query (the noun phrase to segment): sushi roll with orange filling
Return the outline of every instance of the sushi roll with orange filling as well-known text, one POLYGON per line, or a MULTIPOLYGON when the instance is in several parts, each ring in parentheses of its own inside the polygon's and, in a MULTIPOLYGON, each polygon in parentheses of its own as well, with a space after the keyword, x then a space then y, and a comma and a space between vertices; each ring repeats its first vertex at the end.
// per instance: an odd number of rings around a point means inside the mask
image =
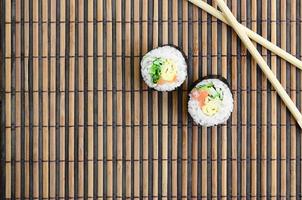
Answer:
POLYGON ((175 89, 181 85, 185 81, 187 74, 187 65, 186 60, 182 53, 177 48, 170 46, 163 46, 152 50, 145 55, 142 59, 141 64, 141 72, 143 79, 149 87, 153 88, 159 91, 171 91, 175 89))
POLYGON ((219 79, 215 78, 208 78, 210 79, 205 79, 198 83, 191 91, 189 97, 188 107, 188 111, 196 123, 202 126, 206 126, 207 127, 216 125, 221 124, 227 121, 230 116, 233 109, 233 99, 232 94, 227 84, 223 81, 219 79))

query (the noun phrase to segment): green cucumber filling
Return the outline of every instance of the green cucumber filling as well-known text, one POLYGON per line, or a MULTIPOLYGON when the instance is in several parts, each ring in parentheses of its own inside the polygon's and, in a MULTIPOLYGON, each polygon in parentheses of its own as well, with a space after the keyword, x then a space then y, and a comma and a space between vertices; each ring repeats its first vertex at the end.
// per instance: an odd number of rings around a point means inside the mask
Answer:
POLYGON ((150 69, 150 73, 152 80, 152 81, 155 85, 159 80, 161 75, 161 70, 163 63, 164 65, 165 60, 160 58, 156 58, 152 63, 152 65, 150 69))
POLYGON ((223 98, 223 93, 221 89, 220 88, 216 88, 212 82, 208 82, 210 83, 203 84, 196 87, 196 88, 200 90, 204 90, 208 92, 209 101, 210 100, 221 100, 222 102, 223 98))
POLYGON ((169 59, 157 58, 153 60, 152 65, 149 72, 151 76, 152 82, 155 84, 159 83, 159 80, 161 80, 169 82, 173 82, 175 78, 177 73, 177 69, 173 61, 169 59))

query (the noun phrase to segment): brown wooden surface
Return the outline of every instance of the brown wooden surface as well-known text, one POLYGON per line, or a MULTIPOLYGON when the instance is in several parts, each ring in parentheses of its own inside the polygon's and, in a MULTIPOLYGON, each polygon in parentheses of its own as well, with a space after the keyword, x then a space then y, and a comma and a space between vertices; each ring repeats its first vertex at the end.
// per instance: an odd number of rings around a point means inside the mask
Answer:
MULTIPOLYGON (((279 98, 233 31, 224 24, 184 0, 66 0, 62 1, 22 0, 3 0, 1 4, 1 149, 1 197, 22 199, 27 198, 52 198, 67 197, 90 198, 124 198, 128 197, 147 198, 221 198, 225 199, 288 198, 296 199, 301 196, 301 131, 279 98), (218 74, 224 76, 230 84, 235 101, 233 114, 226 124, 211 128, 203 128, 195 125, 187 112, 188 91, 193 82, 208 74, 218 74), (149 50, 163 44, 173 44, 179 46, 188 57, 188 78, 179 90, 167 93, 156 92, 145 85, 140 75, 140 59, 149 50)), ((228 0, 228 4, 240 22, 301 59, 302 2, 298 0, 228 0)), ((265 49, 256 44, 263 56, 297 105, 301 110, 301 72, 265 49)), ((207 1, 217 8, 215 1, 207 1)))

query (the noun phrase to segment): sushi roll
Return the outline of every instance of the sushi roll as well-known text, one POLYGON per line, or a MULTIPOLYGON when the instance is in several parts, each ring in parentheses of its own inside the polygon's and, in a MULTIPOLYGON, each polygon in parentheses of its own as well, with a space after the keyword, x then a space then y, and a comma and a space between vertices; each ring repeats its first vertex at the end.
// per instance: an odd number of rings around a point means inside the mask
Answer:
POLYGON ((216 78, 206 78, 194 86, 189 95, 188 111, 195 122, 200 125, 205 127, 214 126, 226 122, 230 116, 233 109, 233 99, 232 94, 225 80, 216 78))
POLYGON ((181 85, 185 81, 187 74, 187 65, 185 57, 184 58, 183 53, 176 48, 171 46, 164 46, 153 49, 149 52, 142 58, 141 63, 141 72, 143 79, 148 86, 156 90, 161 91, 171 91, 175 89, 181 85))

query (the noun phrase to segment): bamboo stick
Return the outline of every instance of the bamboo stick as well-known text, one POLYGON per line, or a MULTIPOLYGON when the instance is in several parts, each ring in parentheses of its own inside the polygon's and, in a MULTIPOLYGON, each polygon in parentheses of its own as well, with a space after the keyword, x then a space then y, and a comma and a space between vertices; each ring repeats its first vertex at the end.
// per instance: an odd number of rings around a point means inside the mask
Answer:
POLYGON ((236 19, 223 0, 217 0, 218 5, 222 11, 225 15, 229 23, 233 28, 240 38, 246 47, 257 62, 260 67, 266 76, 278 93, 294 117, 301 128, 302 128, 302 116, 298 109, 289 96, 267 64, 256 48, 248 37, 245 31, 242 30, 243 28, 236 19))
MULTIPOLYGON (((271 184, 271 196, 275 196, 272 200, 278 199, 276 198, 277 194, 277 163, 277 156, 278 152, 277 147, 277 139, 278 139, 277 135, 278 129, 280 127, 274 126, 272 126, 271 135, 271 145, 270 149, 271 153, 270 157, 271 163, 270 162, 271 168, 271 176, 270 180, 271 184)), ((276 0, 271 0, 271 7, 270 11, 271 13, 270 17, 272 21, 271 26, 271 40, 273 43, 277 43, 277 8, 276 0)), ((277 95, 276 91, 272 91, 271 96, 270 103, 271 101, 271 123, 273 124, 277 124, 278 119, 277 114, 277 95)), ((274 54, 272 57, 271 55, 271 67, 272 71, 276 74, 277 70, 277 58, 274 54)))
MULTIPOLYGON (((291 158, 290 167, 291 171, 290 176, 291 181, 290 182, 290 191, 291 199, 295 199, 295 195, 297 191, 296 184, 301 181, 296 178, 298 173, 297 172, 298 167, 297 166, 297 159, 296 161, 297 155, 297 137, 298 139, 297 132, 298 132, 296 127, 295 126, 291 126, 290 135, 290 146, 291 150, 290 157, 291 158)), ((295 20, 297 16, 297 13, 296 8, 298 3, 296 0, 292 0, 291 2, 290 11, 291 9, 290 15, 290 19, 292 20, 290 24, 291 36, 291 53, 296 53, 297 48, 296 46, 297 40, 296 36, 297 32, 297 26, 295 20)), ((295 91, 297 88, 297 79, 296 77, 297 71, 295 68, 291 68, 290 72, 291 74, 290 85, 295 91)), ((291 91, 291 96, 294 102, 297 102, 297 93, 293 91, 291 91)), ((291 121, 295 121, 292 118, 291 121)))
MULTIPOLYGON (((257 168, 257 162, 256 160, 258 151, 257 146, 257 133, 258 129, 257 126, 251 126, 250 133, 250 168, 250 173, 252 174, 250 180, 249 184, 250 186, 250 193, 252 197, 251 199, 254 200, 257 193, 257 184, 260 180, 257 176, 259 168, 257 168)), ((251 124, 257 124, 257 115, 258 107, 257 105, 262 101, 258 101, 257 94, 257 85, 258 81, 261 81, 261 77, 257 75, 257 63, 255 59, 252 59, 251 62, 250 70, 250 74, 246 74, 251 77, 250 80, 251 90, 250 94, 246 95, 251 99, 250 110, 251 114, 250 118, 251 124)), ((257 29, 257 11, 260 7, 257 4, 257 0, 251 0, 248 5, 252 7, 251 16, 252 21, 251 24, 251 30, 256 31, 257 29)), ((256 46, 256 43, 253 43, 253 46, 256 46)))
MULTIPOLYGON (((280 44, 282 48, 286 48, 287 44, 287 38, 289 35, 287 32, 287 24, 285 21, 287 17, 287 9, 288 5, 286 0, 281 0, 279 1, 280 9, 280 17, 281 23, 277 25, 280 29, 280 36, 277 38, 280 40, 281 44, 280 44)), ((286 127, 282 126, 281 125, 281 130, 279 139, 280 143, 280 151, 279 149, 280 160, 279 167, 281 171, 285 171, 290 168, 288 168, 288 162, 286 161, 287 155, 287 149, 288 141, 290 141, 288 136, 286 127)), ((287 181, 286 182, 288 174, 282 173, 281 172, 279 182, 280 180, 280 185, 279 189, 280 193, 281 196, 285 196, 287 193, 287 189, 289 185, 287 181)), ((287 79, 287 73, 288 73, 286 68, 287 64, 285 61, 281 60, 280 65, 281 68, 284 69, 282 74, 280 74, 280 82, 283 87, 286 87, 288 83, 291 81, 287 79)), ((287 118, 287 112, 286 108, 282 103, 280 106, 280 118, 279 123, 284 124, 286 124, 287 118)))
MULTIPOLYGON (((240 175, 241 185, 240 191, 242 196, 246 197, 249 190, 251 191, 252 186, 253 185, 249 186, 251 182, 248 175, 252 173, 249 167, 250 163, 247 158, 250 156, 250 152, 252 141, 252 135, 250 131, 254 130, 256 126, 246 126, 242 128, 242 133, 239 133, 240 141, 239 138, 237 142, 241 144, 241 153, 237 156, 241 158, 240 175), (251 134, 249 138, 248 134, 251 134)), ((257 81, 252 85, 249 90, 247 78, 241 78, 240 84, 239 88, 242 88, 240 97, 241 97, 241 107, 243 108, 248 106, 250 102, 251 106, 251 110, 245 109, 241 109, 241 120, 243 124, 253 124, 253 116, 258 116, 254 109, 252 109, 253 104, 258 103, 254 101, 253 96, 253 90, 256 86, 257 89, 257 81), (248 101, 249 98, 251 101, 248 101), (248 117, 251 116, 251 118, 248 117)), ((252 61, 250 67, 248 64, 248 60, 247 56, 242 56, 238 55, 241 57, 239 65, 241 71, 240 73, 242 77, 249 77, 250 75, 250 80, 254 79, 257 74, 257 66, 252 61), (253 77, 252 75, 248 72, 253 72, 253 77)), ((242 0, 240 9, 241 13, 240 16, 244 26, 247 26, 248 12, 248 8, 252 2, 246 0, 242 0)), ((247 49, 243 47, 240 48, 241 55, 247 55, 247 49)), ((254 8, 251 11, 251 20, 258 16, 253 14, 256 13, 252 11, 255 9, 257 11, 258 8, 254 8)), ((250 28, 257 28, 257 23, 252 23, 250 28)), ((253 106, 256 107, 256 111, 257 113, 257 106, 253 106)))
MULTIPOLYGON (((297 58, 271 42, 261 36, 248 28, 237 22, 237 26, 243 31, 253 40, 263 46, 269 50, 282 58, 295 66, 300 69, 302 69, 302 61, 297 58)), ((194 4, 204 10, 218 19, 229 25, 231 25, 225 17, 224 14, 219 11, 205 2, 201 0, 187 0, 190 2, 194 4)))
MULTIPOLYGON (((261 159, 261 167, 258 172, 262 174, 259 181, 261 181, 261 188, 260 190, 261 194, 267 194, 269 181, 267 177, 268 177, 268 170, 266 170, 268 167, 268 145, 269 135, 268 130, 264 128, 260 131, 264 134, 261 134, 261 138, 260 143, 261 148, 257 151, 260 151, 261 159)), ((262 27, 262 35, 267 38, 268 32, 268 23, 267 25, 266 21, 268 18, 268 3, 266 0, 262 0, 262 7, 261 11, 262 15, 262 21, 261 25, 262 27)), ((268 110, 268 109, 270 105, 268 102, 268 95, 267 88, 268 90, 267 80, 265 76, 261 76, 262 86, 261 99, 262 105, 261 110, 268 110)), ((268 119, 268 112, 264 112, 262 115, 262 124, 266 124, 268 119)), ((264 48, 262 48, 262 53, 268 56, 263 57, 266 61, 270 58, 267 54, 267 50, 264 48)), ((263 195, 262 199, 266 199, 268 197, 263 195)))

